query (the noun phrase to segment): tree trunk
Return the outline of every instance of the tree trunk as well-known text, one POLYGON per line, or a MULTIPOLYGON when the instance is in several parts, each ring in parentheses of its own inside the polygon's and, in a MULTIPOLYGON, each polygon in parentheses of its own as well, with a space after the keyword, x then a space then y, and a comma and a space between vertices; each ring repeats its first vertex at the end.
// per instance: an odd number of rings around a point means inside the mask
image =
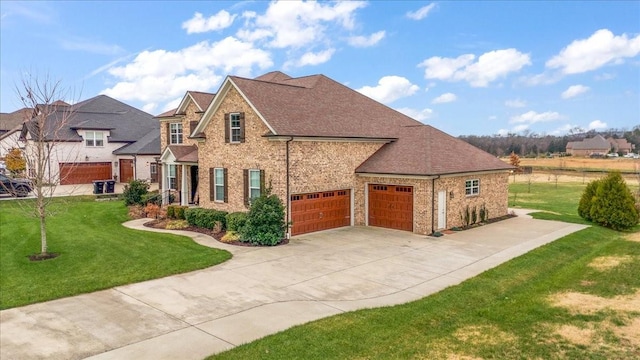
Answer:
POLYGON ((38 214, 40 222, 40 227, 41 249, 41 254, 46 255, 48 251, 47 246, 46 222, 46 210, 44 204, 44 199, 40 196, 38 196, 38 214))

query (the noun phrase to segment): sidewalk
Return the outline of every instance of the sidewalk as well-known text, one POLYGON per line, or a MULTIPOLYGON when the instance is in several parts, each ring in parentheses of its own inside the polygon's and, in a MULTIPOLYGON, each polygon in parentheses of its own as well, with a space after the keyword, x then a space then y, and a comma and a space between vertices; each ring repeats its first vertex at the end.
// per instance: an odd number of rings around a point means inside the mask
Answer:
MULTIPOLYGON (((86 195, 93 195, 93 184, 78 184, 74 185, 57 185, 51 188, 48 188, 45 194, 49 196, 53 190, 53 197, 73 196, 86 195)), ((116 183, 114 191, 115 194, 122 194, 127 183, 116 183)), ((7 200, 18 199, 9 195, 0 195, 0 200, 7 200)), ((149 191, 153 191, 158 189, 158 183, 152 183, 150 187, 149 191)), ((33 191, 26 197, 20 199, 31 198, 35 198, 33 191)))

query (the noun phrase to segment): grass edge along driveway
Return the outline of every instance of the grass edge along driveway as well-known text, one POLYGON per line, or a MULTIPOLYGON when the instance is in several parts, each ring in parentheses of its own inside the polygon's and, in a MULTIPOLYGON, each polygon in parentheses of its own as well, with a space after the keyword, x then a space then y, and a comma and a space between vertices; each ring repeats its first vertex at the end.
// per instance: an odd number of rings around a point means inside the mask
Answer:
POLYGON ((28 214, 32 200, 3 201, 0 207, 0 309, 4 309, 71 296, 205 268, 221 263, 231 258, 231 254, 227 251, 205 247, 194 242, 187 237, 128 229, 121 225, 128 220, 127 209, 121 201, 97 202, 92 195, 80 197, 55 198, 49 207, 55 215, 48 218, 47 228, 49 251, 61 254, 57 258, 39 262, 30 262, 27 256, 40 251, 39 222, 28 214))
MULTIPOLYGON (((638 234, 624 233, 593 226, 534 250, 458 285, 417 301, 397 306, 355 311, 301 325, 213 356, 208 359, 412 359, 500 358, 505 359, 533 358, 550 359, 621 359, 640 357, 638 330, 640 326, 640 309, 631 306, 640 299, 640 238, 638 234)), ((575 213, 583 186, 569 185, 555 189, 553 184, 538 184, 528 196, 519 196, 518 205, 524 208, 543 208, 548 212, 533 216, 573 222, 581 222, 575 213)))

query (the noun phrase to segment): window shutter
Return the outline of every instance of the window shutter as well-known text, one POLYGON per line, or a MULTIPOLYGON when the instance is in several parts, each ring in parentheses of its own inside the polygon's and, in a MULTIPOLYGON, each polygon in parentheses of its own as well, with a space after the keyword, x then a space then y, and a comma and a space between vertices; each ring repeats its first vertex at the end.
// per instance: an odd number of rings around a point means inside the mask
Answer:
POLYGON ((265 190, 265 172, 264 170, 260 170, 260 194, 263 195, 265 190))
POLYGON ((197 126, 198 122, 199 121, 190 121, 189 124, 189 135, 191 135, 197 126))
POLYGON ((230 119, 229 113, 225 113, 224 116, 224 120, 225 138, 225 143, 229 143, 230 141, 230 126, 229 117, 230 119))
POLYGON ((227 203, 228 203, 228 175, 227 168, 225 168, 223 169, 224 179, 224 202, 227 203))
POLYGON ((166 131, 166 144, 169 145, 171 144, 170 124, 171 123, 166 123, 165 125, 166 131))
POLYGON ((245 206, 249 206, 249 178, 248 180, 249 174, 249 170, 245 169, 243 169, 243 181, 244 185, 243 188, 244 202, 245 206))
POLYGON ((240 143, 245 142, 245 114, 246 113, 242 112, 239 114, 240 120, 240 143))
POLYGON ((210 201, 214 201, 215 199, 215 172, 214 168, 209 168, 209 178, 210 182, 209 186, 210 196, 210 201))

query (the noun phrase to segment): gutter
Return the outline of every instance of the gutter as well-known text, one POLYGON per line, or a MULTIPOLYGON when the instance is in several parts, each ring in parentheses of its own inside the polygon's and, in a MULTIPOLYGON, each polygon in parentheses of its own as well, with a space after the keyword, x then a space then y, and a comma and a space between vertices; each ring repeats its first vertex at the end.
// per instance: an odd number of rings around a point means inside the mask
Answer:
POLYGON ((432 178, 432 189, 431 210, 431 233, 432 235, 435 231, 435 180, 439 179, 441 175, 437 175, 439 176, 432 178))
POLYGON ((290 187, 290 175, 289 177, 290 170, 289 149, 289 145, 292 140, 293 142, 293 137, 291 137, 285 142, 286 152, 285 156, 286 160, 286 200, 287 206, 286 221, 285 223, 287 227, 286 236, 287 239, 290 239, 291 235, 290 229, 291 229, 290 225, 291 219, 291 210, 290 187))

